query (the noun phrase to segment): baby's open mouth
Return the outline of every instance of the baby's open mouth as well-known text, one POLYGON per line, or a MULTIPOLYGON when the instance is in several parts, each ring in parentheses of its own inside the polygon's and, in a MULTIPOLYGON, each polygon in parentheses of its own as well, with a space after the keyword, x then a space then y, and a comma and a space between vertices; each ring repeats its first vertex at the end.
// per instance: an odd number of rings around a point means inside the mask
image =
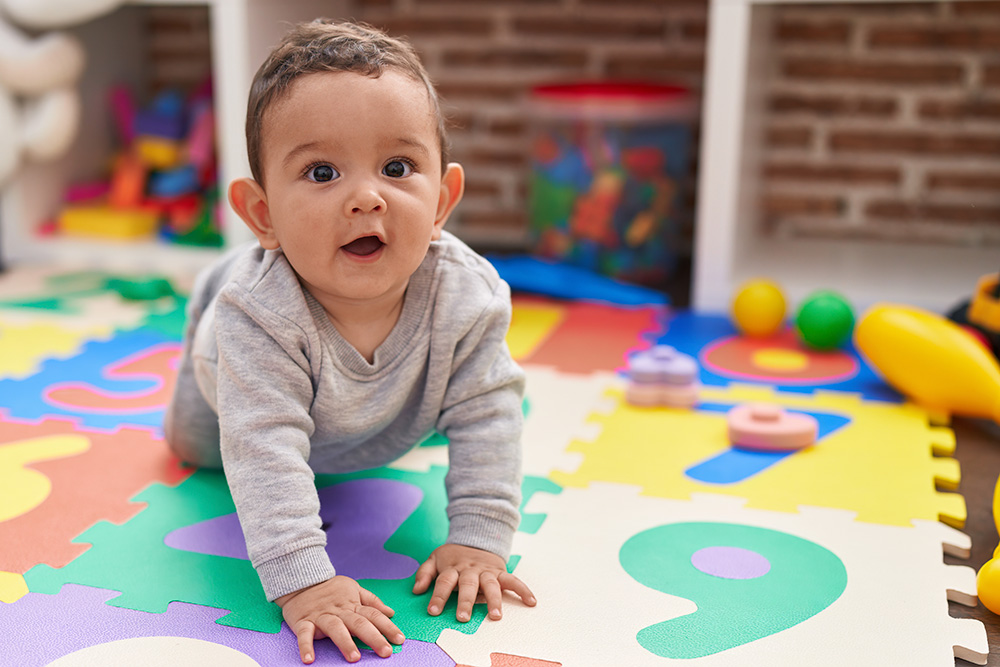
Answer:
POLYGON ((370 255, 377 251, 384 245, 382 241, 375 236, 366 236, 357 239, 343 246, 342 249, 355 255, 366 256, 370 255))

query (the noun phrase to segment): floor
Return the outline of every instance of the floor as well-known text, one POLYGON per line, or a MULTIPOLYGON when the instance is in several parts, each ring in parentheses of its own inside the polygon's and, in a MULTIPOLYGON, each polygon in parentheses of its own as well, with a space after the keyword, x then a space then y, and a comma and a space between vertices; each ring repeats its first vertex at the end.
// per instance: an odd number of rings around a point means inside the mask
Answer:
MULTIPOLYGON (((955 431, 930 424, 925 412, 901 401, 851 349, 822 355, 802 349, 791 332, 764 342, 741 339, 727 319, 650 305, 630 307, 518 295, 508 344, 527 372, 523 519, 509 566, 535 589, 540 604, 532 610, 508 599, 503 621, 489 621, 480 607, 470 623, 425 615, 426 598, 409 594, 415 567, 445 535, 443 480, 448 455, 443 437, 434 437, 388 468, 317 479, 334 564, 389 601, 408 640, 388 663, 403 666, 532 667, 608 665, 956 665, 996 661, 998 619, 975 602, 975 570, 997 543, 988 510, 996 469, 996 435, 974 423, 956 421, 955 431), (668 344, 699 360, 698 403, 692 408, 634 406, 626 400, 628 362, 656 343, 668 344), (764 400, 818 420, 817 443, 796 453, 749 453, 729 446, 726 415, 735 405, 764 400)), ((77 666, 114 664, 299 665, 294 638, 262 594, 247 555, 223 476, 182 466, 166 450, 159 425, 172 380, 183 316, 185 281, 169 284, 129 276, 47 269, 10 271, 0 277, 0 545, 0 638, 0 664, 77 666)), ((339 653, 324 641, 316 664, 342 664, 339 653)), ((363 650, 363 665, 382 660, 363 650)))

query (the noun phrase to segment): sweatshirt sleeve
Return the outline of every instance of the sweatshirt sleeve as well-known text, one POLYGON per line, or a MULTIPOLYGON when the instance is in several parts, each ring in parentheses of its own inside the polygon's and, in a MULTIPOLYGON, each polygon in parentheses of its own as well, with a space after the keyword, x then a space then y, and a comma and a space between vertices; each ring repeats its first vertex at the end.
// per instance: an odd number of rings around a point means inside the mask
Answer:
POLYGON ((321 528, 319 500, 308 458, 314 425, 309 411, 314 397, 308 358, 308 338, 299 325, 263 307, 242 287, 222 291, 215 309, 218 352, 217 395, 223 465, 246 540, 248 555, 260 578, 268 601, 333 577, 335 571, 325 550, 326 537, 321 528))
POLYGON ((447 512, 450 521, 448 541, 493 552, 506 560, 509 556, 514 533, 520 521, 521 483, 521 435, 523 424, 524 373, 511 357, 505 340, 511 319, 510 291, 506 283, 500 280, 487 305, 473 325, 457 343, 451 375, 437 429, 449 439, 449 470, 446 477, 448 500, 447 512))

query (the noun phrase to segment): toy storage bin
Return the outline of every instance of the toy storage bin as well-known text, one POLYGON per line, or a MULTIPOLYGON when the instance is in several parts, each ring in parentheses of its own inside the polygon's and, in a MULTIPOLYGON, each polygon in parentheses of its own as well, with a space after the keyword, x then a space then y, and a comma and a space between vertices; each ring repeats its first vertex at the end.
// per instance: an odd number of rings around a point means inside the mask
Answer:
POLYGON ((532 89, 527 103, 532 129, 532 155, 529 188, 529 237, 533 253, 617 278, 659 287, 673 272, 683 234, 682 221, 685 185, 689 171, 691 125, 696 113, 689 90, 676 86, 650 83, 584 82, 538 86, 532 89))

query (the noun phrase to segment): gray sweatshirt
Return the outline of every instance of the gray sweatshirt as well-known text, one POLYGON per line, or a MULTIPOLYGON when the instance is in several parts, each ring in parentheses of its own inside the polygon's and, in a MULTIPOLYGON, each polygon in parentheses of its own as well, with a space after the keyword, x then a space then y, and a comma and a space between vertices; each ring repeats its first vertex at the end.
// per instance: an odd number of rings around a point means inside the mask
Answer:
MULTIPOLYGON (((410 280, 400 318, 369 364, 336 330, 321 305, 302 287, 283 254, 253 246, 225 258, 200 280, 191 304, 207 303, 186 348, 200 395, 219 419, 219 444, 224 469, 245 535, 248 552, 269 600, 325 580, 336 574, 325 551, 326 536, 321 527, 314 473, 343 473, 385 465, 401 456, 435 429, 449 439, 449 470, 446 477, 450 542, 483 549, 507 558, 519 519, 520 489, 520 444, 524 374, 511 358, 505 342, 511 316, 510 291, 490 264, 449 233, 442 234, 410 280)), ((170 413, 174 431, 182 430, 185 418, 181 402, 170 413)))

